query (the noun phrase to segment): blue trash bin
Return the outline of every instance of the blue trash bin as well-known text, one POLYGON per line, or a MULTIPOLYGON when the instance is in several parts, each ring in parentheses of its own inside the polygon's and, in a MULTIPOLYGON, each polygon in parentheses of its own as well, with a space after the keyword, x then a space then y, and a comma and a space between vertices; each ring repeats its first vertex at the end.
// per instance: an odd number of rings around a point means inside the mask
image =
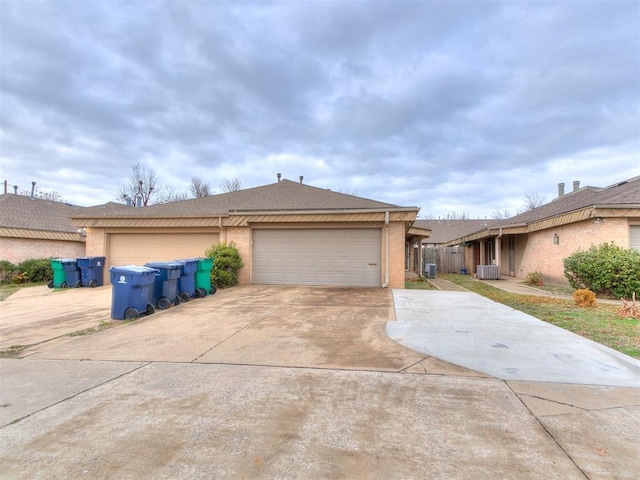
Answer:
POLYGON ((174 261, 181 265, 181 274, 177 286, 178 294, 182 301, 187 301, 194 297, 199 297, 198 291, 196 291, 195 282, 195 273, 197 270, 198 258, 191 258, 189 259, 179 259, 174 261))
POLYGON ((130 265, 126 266, 111 267, 109 270, 112 287, 112 301, 111 318, 118 320, 132 320, 137 318, 141 315, 149 315, 155 312, 155 306, 149 303, 149 299, 158 270, 153 268, 140 266, 130 265))
POLYGON ((172 261, 170 262, 149 262, 144 265, 158 270, 155 278, 153 290, 150 299, 150 303, 154 304, 159 309, 166 309, 173 305, 179 305, 182 299, 178 296, 177 283, 181 275, 181 264, 177 262, 172 261))
POLYGON ((76 259, 68 258, 63 258, 59 260, 62 265, 63 269, 65 273, 65 282, 63 282, 61 286, 62 288, 69 287, 77 288, 82 286, 80 275, 80 271, 78 268, 76 259))
POLYGON ((81 273, 81 282, 83 287, 89 287, 93 288, 99 286, 103 286, 103 271, 106 258, 104 257, 81 257, 76 260, 81 273))

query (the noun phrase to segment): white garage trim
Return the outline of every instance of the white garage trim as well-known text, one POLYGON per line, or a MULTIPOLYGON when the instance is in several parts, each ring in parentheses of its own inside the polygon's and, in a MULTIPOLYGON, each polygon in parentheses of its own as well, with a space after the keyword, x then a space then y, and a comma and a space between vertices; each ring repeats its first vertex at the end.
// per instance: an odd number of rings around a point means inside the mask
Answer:
POLYGON ((330 229, 253 229, 253 284, 325 285, 340 286, 381 286, 381 229, 356 229, 352 228, 330 229))
POLYGON ((143 265, 148 262, 157 261, 169 261, 177 259, 196 257, 203 257, 206 250, 210 249, 213 244, 217 244, 219 240, 219 233, 187 232, 155 232, 151 233, 108 233, 107 261, 110 266, 131 265, 143 265))

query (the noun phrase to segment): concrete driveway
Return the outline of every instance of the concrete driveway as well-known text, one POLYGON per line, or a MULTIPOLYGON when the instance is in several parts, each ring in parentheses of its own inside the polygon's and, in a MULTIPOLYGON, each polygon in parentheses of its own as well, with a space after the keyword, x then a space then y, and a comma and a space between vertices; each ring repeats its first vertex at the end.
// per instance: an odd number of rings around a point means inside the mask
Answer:
POLYGON ((473 478, 564 479, 635 478, 639 468, 640 401, 637 388, 586 386, 500 380, 405 348, 385 336, 386 323, 395 319, 392 295, 389 290, 248 286, 227 290, 127 324, 80 336, 65 336, 109 320, 110 288, 23 294, 0 303, 0 346, 31 345, 14 358, 0 358, 0 478, 13 478, 473 478), (43 306, 34 314, 33 305, 43 306))

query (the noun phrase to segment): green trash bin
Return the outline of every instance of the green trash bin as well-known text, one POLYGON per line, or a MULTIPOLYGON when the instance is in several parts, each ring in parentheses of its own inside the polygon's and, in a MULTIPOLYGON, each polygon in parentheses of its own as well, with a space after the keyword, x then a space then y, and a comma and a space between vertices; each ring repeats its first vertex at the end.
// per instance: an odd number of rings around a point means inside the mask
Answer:
POLYGON ((50 261, 53 273, 53 278, 48 284, 48 288, 63 288, 64 283, 66 287, 66 274, 61 259, 52 259, 50 261))
POLYGON ((203 297, 209 294, 213 294, 217 291, 215 285, 212 285, 210 273, 212 269, 214 258, 203 258, 197 260, 197 269, 195 273, 195 277, 196 297, 203 297))

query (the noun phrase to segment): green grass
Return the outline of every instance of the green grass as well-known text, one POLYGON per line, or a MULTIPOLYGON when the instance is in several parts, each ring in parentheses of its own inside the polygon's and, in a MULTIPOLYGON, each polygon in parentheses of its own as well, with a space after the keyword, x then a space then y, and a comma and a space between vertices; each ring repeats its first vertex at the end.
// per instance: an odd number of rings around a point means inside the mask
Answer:
POLYGON ((456 274, 442 274, 442 278, 453 282, 471 291, 555 325, 614 349, 635 358, 640 358, 640 322, 635 319, 617 317, 618 305, 600 304, 594 308, 585 308, 577 307, 572 300, 561 299, 517 294, 504 291, 470 277, 456 274))
POLYGON ((423 281, 405 281, 405 289, 414 289, 433 290, 433 288, 431 284, 426 281, 422 280, 423 281))
POLYGON ((22 284, 10 284, 0 285, 0 301, 6 300, 10 296, 19 290, 23 288, 44 285, 40 283, 24 283, 22 284))

